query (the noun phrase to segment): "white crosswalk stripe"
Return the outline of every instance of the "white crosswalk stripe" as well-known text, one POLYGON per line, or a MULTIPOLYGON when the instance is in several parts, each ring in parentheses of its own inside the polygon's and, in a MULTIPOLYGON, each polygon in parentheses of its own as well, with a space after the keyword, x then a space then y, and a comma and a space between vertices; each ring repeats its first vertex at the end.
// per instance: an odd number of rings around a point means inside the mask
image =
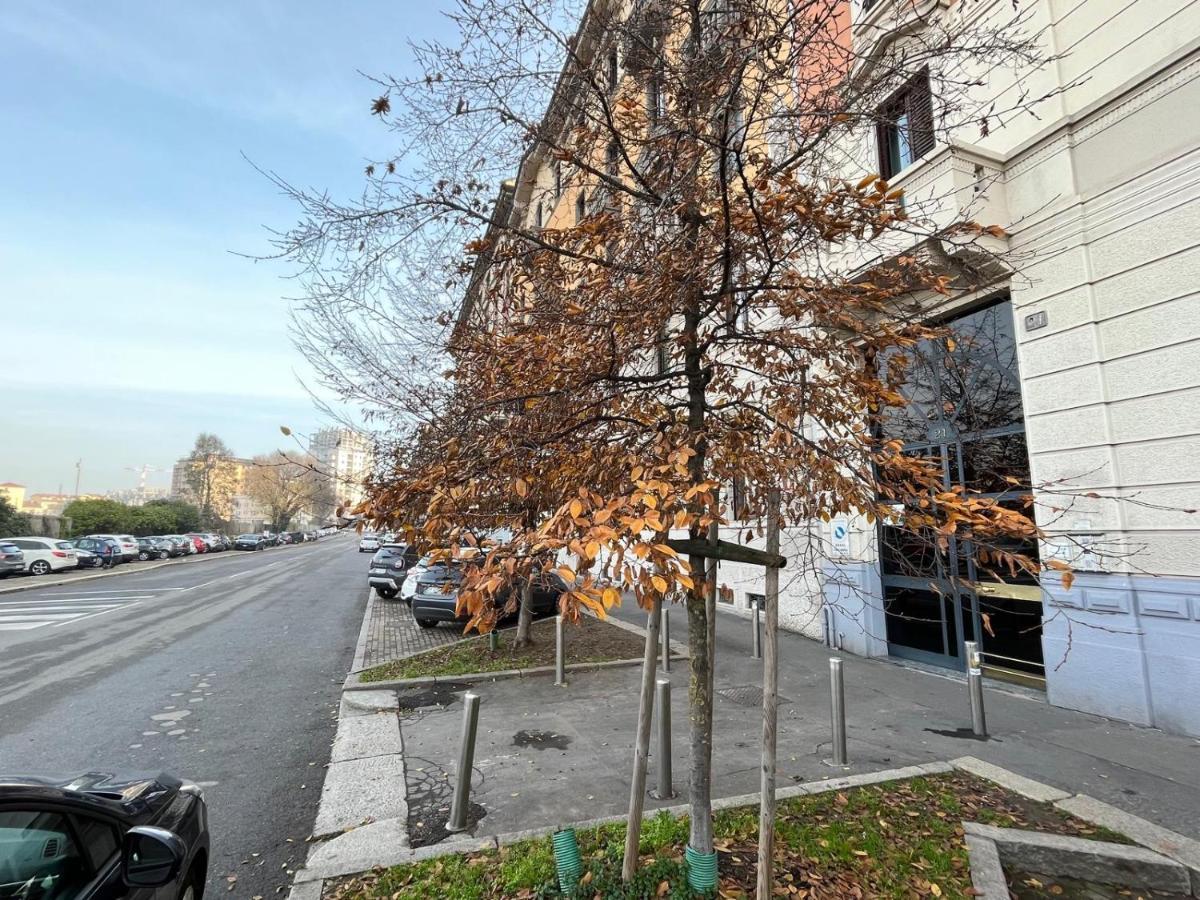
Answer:
POLYGON ((153 588, 135 591, 66 592, 30 597, 13 597, 0 600, 0 631, 25 631, 50 626, 56 627, 134 605, 163 595, 153 588))

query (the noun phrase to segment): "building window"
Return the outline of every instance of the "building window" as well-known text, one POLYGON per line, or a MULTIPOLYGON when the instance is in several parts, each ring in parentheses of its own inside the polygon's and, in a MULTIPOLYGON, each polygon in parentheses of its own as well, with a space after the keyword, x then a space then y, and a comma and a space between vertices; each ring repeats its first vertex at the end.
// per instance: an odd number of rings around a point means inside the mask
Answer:
POLYGON ((647 116, 651 125, 657 124, 665 115, 664 101, 662 83, 660 76, 656 74, 649 78, 646 88, 646 108, 647 116))
POLYGON ((743 111, 739 103, 734 102, 724 111, 724 126, 722 130, 721 139, 719 164, 726 182, 732 181, 738 171, 737 164, 739 155, 742 149, 745 135, 744 116, 743 111))
POLYGON ((615 91, 618 85, 620 76, 619 67, 619 60, 617 47, 614 45, 609 51, 606 62, 606 81, 609 92, 615 91))
POLYGON ((731 489, 731 518, 735 521, 744 521, 747 503, 745 481, 742 476, 738 475, 733 478, 731 489))
POLYGON ((879 110, 876 131, 880 175, 886 179, 893 177, 935 147, 932 102, 928 70, 924 69, 916 75, 879 110))
POLYGON ((616 139, 609 141, 606 151, 606 169, 608 174, 615 177, 618 173, 619 169, 619 149, 616 139))
POLYGON ((668 371, 670 362, 669 357, 668 336, 666 326, 662 325, 659 329, 655 345, 655 350, 657 374, 662 375, 668 371))
POLYGON ((536 207, 535 220, 535 225, 538 230, 542 229, 544 216, 543 204, 539 202, 536 207))
POLYGON ((561 162, 556 162, 554 169, 554 192, 556 200, 561 198, 563 181, 562 178, 562 166, 561 162))
POLYGON ((575 202, 575 218, 576 224, 581 223, 586 216, 586 190, 580 189, 575 202))
POLYGON ((749 609, 757 608, 764 611, 766 607, 766 596, 763 594, 747 592, 746 596, 747 600, 747 605, 749 609))

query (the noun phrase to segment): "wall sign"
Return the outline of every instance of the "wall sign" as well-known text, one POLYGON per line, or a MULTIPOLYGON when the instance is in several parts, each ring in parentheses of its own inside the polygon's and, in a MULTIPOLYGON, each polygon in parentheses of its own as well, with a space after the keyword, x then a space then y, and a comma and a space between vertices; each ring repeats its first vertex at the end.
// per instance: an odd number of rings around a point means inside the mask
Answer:
POLYGON ((1046 311, 1038 311, 1024 316, 1024 324, 1026 332, 1037 330, 1048 326, 1048 315, 1046 311))
POLYGON ((844 557, 850 555, 849 523, 847 519, 839 517, 832 520, 831 527, 832 548, 835 555, 844 557))

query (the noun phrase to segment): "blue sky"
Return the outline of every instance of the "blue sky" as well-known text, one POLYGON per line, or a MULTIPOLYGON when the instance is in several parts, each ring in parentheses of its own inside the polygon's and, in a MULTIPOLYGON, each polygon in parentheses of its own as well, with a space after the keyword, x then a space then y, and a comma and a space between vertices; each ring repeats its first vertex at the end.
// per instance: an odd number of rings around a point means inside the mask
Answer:
POLYGON ((439 12, 449 0, 331 3, 326 0, 206 0, 202 4, 149 0, 5 0, 0 5, 0 342, 0 481, 24 482, 31 492, 71 489, 75 459, 84 458, 81 491, 99 491, 135 486, 127 466, 170 467, 201 431, 214 431, 243 456, 269 451, 281 443, 280 424, 308 433, 321 422, 301 383, 312 376, 288 340, 285 266, 251 262, 235 254, 269 252, 264 226, 286 228, 297 212, 241 155, 301 186, 327 188, 337 196, 358 193, 366 160, 388 155, 389 135, 368 112, 374 86, 358 72, 403 74, 411 63, 407 41, 446 36, 449 26, 439 12))

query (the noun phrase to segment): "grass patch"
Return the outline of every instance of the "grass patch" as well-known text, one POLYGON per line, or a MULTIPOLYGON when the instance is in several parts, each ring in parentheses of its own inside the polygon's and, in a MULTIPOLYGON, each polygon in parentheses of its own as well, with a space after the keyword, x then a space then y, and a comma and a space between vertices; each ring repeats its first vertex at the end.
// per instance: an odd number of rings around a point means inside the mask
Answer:
MULTIPOLYGON (((966 820, 1104 840, 1115 836, 1044 804, 1033 802, 967 773, 957 772, 787 800, 779 804, 775 861, 775 895, 834 900, 856 898, 970 897, 970 874, 961 821, 966 820)), ((527 841, 496 851, 446 857, 384 870, 326 885, 325 900, 485 900, 571 897, 596 898, 693 897, 686 884, 684 852, 688 834, 688 820, 661 813, 644 823, 640 845, 642 860, 637 880, 628 886, 619 880, 625 828, 621 823, 583 831, 577 835, 585 864, 585 882, 572 894, 562 895, 555 882, 553 855, 549 838, 527 841)), ((715 823, 721 897, 751 897, 755 891, 758 807, 746 807, 717 813, 715 823)))
MULTIPOLYGON (((360 681, 365 682, 435 676, 452 676, 554 665, 555 648, 554 619, 545 619, 532 625, 533 645, 517 651, 512 645, 515 629, 504 629, 499 634, 499 649, 492 652, 487 636, 477 636, 367 669, 360 673, 360 681)), ((612 624, 584 616, 577 625, 566 625, 566 663, 589 663, 642 657, 644 650, 644 638, 612 624)))

